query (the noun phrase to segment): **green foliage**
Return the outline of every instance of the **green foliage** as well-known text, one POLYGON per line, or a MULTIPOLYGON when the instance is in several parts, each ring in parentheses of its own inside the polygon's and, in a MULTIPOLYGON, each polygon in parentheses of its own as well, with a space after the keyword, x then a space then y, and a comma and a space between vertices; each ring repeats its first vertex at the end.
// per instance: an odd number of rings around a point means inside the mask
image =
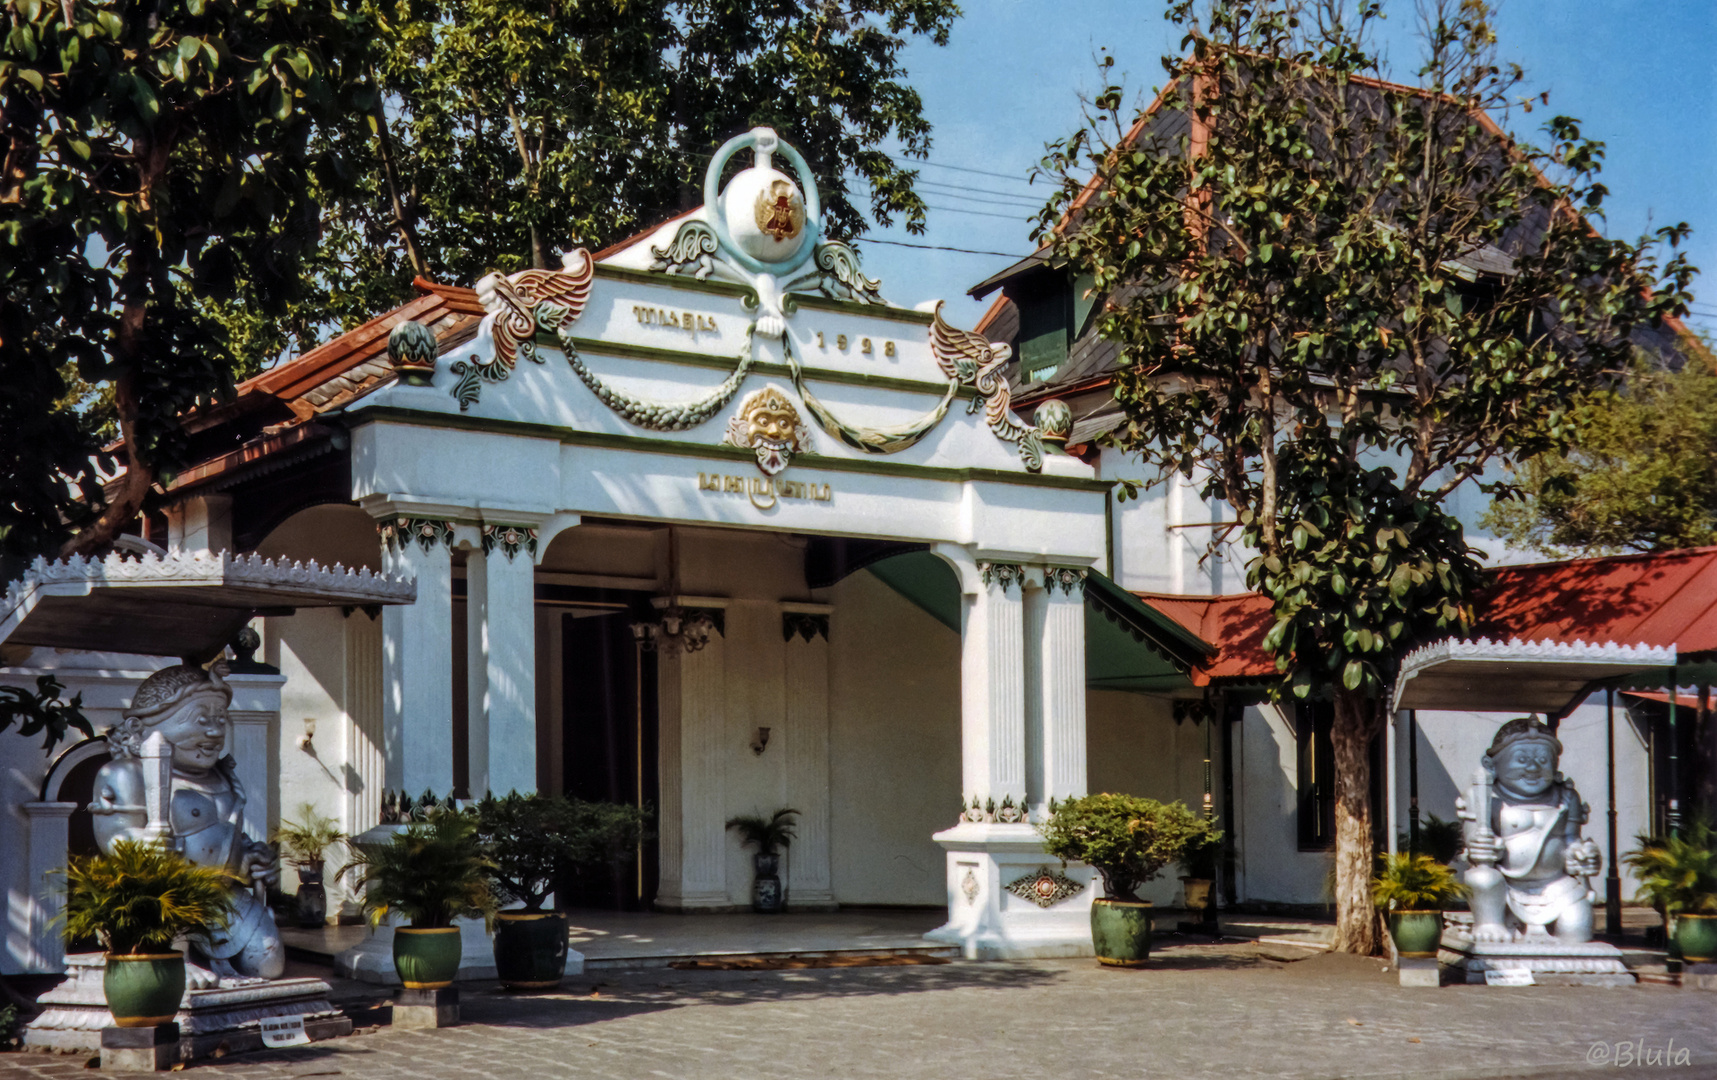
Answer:
POLYGON ((482 916, 490 924, 498 906, 489 880, 495 865, 485 853, 474 814, 461 811, 443 811, 394 835, 388 843, 354 845, 353 859, 340 869, 339 879, 352 878, 354 888, 363 893, 362 907, 371 926, 377 926, 390 915, 402 916, 415 928, 448 927, 454 918, 482 916))
POLYGON ((738 816, 728 820, 726 826, 729 830, 738 830, 742 846, 755 847, 760 854, 774 855, 787 848, 796 837, 794 819, 799 813, 796 809, 780 808, 767 820, 760 815, 738 816))
POLYGON ((1709 358, 1694 355, 1679 372, 1669 372, 1646 360, 1636 361, 1622 387, 1598 389, 1579 397, 1571 412, 1579 437, 1567 452, 1540 455, 1520 464, 1517 477, 1520 497, 1497 500, 1484 523, 1516 547, 1534 549, 1554 557, 1610 554, 1628 551, 1660 551, 1717 544, 1717 386, 1709 358))
POLYGON ((478 830, 493 863, 492 878, 496 890, 504 900, 522 902, 528 911, 538 911, 559 877, 583 867, 612 864, 632 853, 647 836, 648 813, 636 807, 606 802, 589 802, 556 796, 510 794, 499 797, 488 795, 476 807, 478 830))
POLYGON ((1179 801, 1163 803, 1148 798, 1100 792, 1059 803, 1051 816, 1038 826, 1047 852, 1063 861, 1082 861, 1095 868, 1103 879, 1106 895, 1118 899, 1137 899, 1137 889, 1157 876, 1166 866, 1180 858, 1191 845, 1220 844, 1222 833, 1179 801))
MULTIPOLYGON (((1451 863, 1460 853, 1465 843, 1460 820, 1445 820, 1434 814, 1428 814, 1420 827, 1418 851, 1441 863, 1451 863)), ((1397 847, 1405 852, 1410 846, 1411 837, 1408 829, 1397 830, 1397 847)))
MULTIPOLYGON (((1099 328, 1126 351, 1117 394, 1130 422, 1118 440, 1162 471, 1201 477, 1206 495, 1229 501, 1254 552, 1247 580, 1274 601, 1276 621, 1265 642, 1298 697, 1329 686, 1375 698, 1391 680, 1394 659, 1412 641, 1461 624, 1479 567, 1442 500, 1493 462, 1564 448, 1577 430, 1571 411, 1580 394, 1628 361, 1630 330, 1684 309, 1692 270, 1679 255, 1658 270, 1651 241, 1610 241, 1587 228, 1605 193, 1597 178, 1603 151, 1564 116, 1549 123, 1550 149, 1503 145, 1480 114, 1506 110, 1522 73, 1499 63, 1485 3, 1433 3, 1417 79, 1435 93, 1363 92, 1350 78, 1385 76, 1370 40, 1381 6, 1337 0, 1212 3, 1203 19, 1183 0, 1168 15, 1186 27, 1190 57, 1164 59, 1171 77, 1161 112, 1192 114, 1209 136, 1195 151, 1188 136, 1145 131, 1129 142, 1120 86, 1108 88, 1090 125, 1052 147, 1041 169, 1060 189, 1040 218, 1043 240, 1109 299, 1099 328), (1061 225, 1092 172, 1103 191, 1061 225)), ((1672 247, 1686 232, 1677 225, 1657 234, 1672 247)))
POLYGON ((173 470, 187 448, 177 418, 187 407, 228 394, 237 365, 221 328, 201 306, 237 302, 261 318, 281 315, 299 284, 298 265, 321 231, 314 185, 325 194, 342 189, 342 164, 314 139, 319 126, 369 108, 370 99, 349 59, 367 32, 334 0, 166 0, 124 5, 104 0, 15 0, 0 53, 0 94, 5 160, 0 182, 0 424, 0 555, 16 560, 50 551, 80 528, 71 550, 98 551, 132 518, 159 473, 173 470), (129 442, 130 470, 105 493, 91 460, 109 420, 129 442), (111 401, 111 409, 79 410, 67 398, 111 401))
POLYGON ((1667 913, 1717 914, 1717 831, 1709 820, 1699 820, 1683 828, 1679 834, 1666 837, 1640 836, 1636 838, 1637 848, 1622 858, 1640 882, 1638 897, 1667 913))
POLYGON ((111 854, 74 858, 65 872, 66 904, 61 915, 67 940, 97 938, 107 952, 123 954, 165 953, 171 951, 175 939, 186 934, 204 934, 225 924, 230 914, 233 878, 222 869, 197 866, 176 853, 148 843, 120 839, 111 854))
POLYGON ((1225 839, 1222 830, 1213 830, 1207 834, 1189 843, 1177 859, 1185 876, 1197 879, 1215 880, 1218 874, 1218 868, 1225 849, 1225 839))
POLYGON ((19 687, 0 686, 0 733, 19 722, 19 734, 27 738, 44 733, 43 751, 49 751, 66 736, 69 729, 81 731, 86 738, 93 737, 93 728, 81 710, 81 692, 68 701, 62 701, 59 696, 64 687, 52 675, 44 675, 37 678, 37 692, 33 694, 19 687))
POLYGON ((359 169, 357 189, 330 198, 323 249, 311 271, 319 303, 298 309, 297 321, 352 324, 409 297, 413 275, 467 284, 490 271, 559 266, 558 253, 582 244, 595 250, 699 204, 704 171, 720 142, 755 125, 774 125, 818 171, 828 232, 849 238, 866 230, 865 212, 882 225, 901 219, 913 233, 924 230, 925 206, 913 188, 916 175, 882 148, 922 158, 931 144, 919 94, 906 83, 901 52, 913 38, 944 44, 959 8, 950 0, 863 0, 845 5, 651 0, 621 4, 574 4, 559 0, 369 0, 361 6, 376 31, 365 59, 383 93, 374 108, 355 114, 330 142, 359 169))
POLYGON ((1372 900, 1379 910, 1419 911, 1440 910, 1467 895, 1468 889, 1449 866, 1429 855, 1403 852, 1395 855, 1385 854, 1380 857, 1380 866, 1371 883, 1372 900))
POLYGON ((288 857, 299 863, 319 863, 323 861, 326 849, 334 844, 346 842, 349 838, 338 826, 334 820, 320 815, 309 802, 300 805, 298 813, 299 821, 282 821, 270 837, 288 857))

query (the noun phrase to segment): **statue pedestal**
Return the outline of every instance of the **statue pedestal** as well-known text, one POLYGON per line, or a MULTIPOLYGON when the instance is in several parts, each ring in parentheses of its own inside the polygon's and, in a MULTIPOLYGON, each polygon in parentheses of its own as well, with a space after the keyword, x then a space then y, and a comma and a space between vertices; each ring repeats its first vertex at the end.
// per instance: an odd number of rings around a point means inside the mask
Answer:
POLYGON ((1451 970, 1453 983, 1499 985, 1519 978, 1525 986, 1527 974, 1532 985, 1568 985, 1631 986, 1636 981, 1623 962, 1621 952, 1613 945, 1595 941, 1576 944, 1563 943, 1548 935, 1532 934, 1510 942, 1474 942, 1470 917, 1447 916, 1437 961, 1451 970))
MULTIPOLYGON (((227 980, 215 988, 186 991, 175 1019, 179 1029, 179 1061, 205 1057, 223 1044, 229 1054, 262 1048, 259 1020, 302 1015, 310 1040, 318 1041, 351 1033, 352 1022, 329 1002, 330 985, 315 978, 290 978, 269 981, 227 980)), ((105 958, 100 952, 67 956, 68 979, 40 997, 44 1012, 27 1026, 24 1037, 25 1045, 94 1053, 102 1049, 102 1030, 113 1025, 103 989, 105 958)))

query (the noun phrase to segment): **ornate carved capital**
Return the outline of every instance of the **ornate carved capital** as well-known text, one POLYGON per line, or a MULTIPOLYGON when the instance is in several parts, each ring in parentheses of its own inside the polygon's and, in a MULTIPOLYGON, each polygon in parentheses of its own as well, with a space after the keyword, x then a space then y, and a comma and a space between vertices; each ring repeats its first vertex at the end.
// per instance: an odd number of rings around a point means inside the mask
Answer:
POLYGON ((445 548, 451 548, 454 536, 454 522, 434 519, 398 517, 390 521, 379 522, 377 528, 385 547, 392 551, 396 546, 402 551, 412 540, 416 540, 426 554, 432 550, 438 539, 445 548))
POLYGON ((482 545, 486 554, 498 547, 504 551, 510 562, 523 549, 535 556, 538 546, 538 530, 533 526, 485 523, 482 527, 482 545))
POLYGON ((1059 587, 1065 595, 1071 596, 1076 594, 1083 595, 1089 571, 1085 568, 1059 567, 1050 566, 1045 568, 1045 588, 1051 591, 1059 587))
POLYGON ((978 566, 981 579, 986 586, 999 586, 1004 595, 1010 587, 1022 583, 1024 575, 1024 567, 1019 564, 980 562, 978 566))

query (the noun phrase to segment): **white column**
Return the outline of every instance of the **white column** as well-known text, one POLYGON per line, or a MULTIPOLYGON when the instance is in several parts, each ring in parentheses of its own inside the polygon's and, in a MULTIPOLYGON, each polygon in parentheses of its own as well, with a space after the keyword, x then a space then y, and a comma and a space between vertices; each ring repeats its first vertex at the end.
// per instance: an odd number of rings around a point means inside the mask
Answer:
POLYGON ((31 909, 28 916, 31 948, 34 955, 28 966, 29 971, 45 973, 64 971, 64 943, 60 927, 53 921, 64 906, 64 882, 52 872, 65 868, 67 857, 69 816, 79 805, 72 802, 29 802, 22 806, 29 818, 28 859, 28 886, 31 909))
POLYGON ((1015 808, 1025 803, 1025 690, 1022 607, 1023 569, 1019 564, 979 563, 981 585, 976 594, 964 596, 962 647, 962 778, 964 804, 970 807, 975 799, 986 812, 999 811, 1009 800, 1015 808))
POLYGON ((466 600, 466 701, 467 788, 471 798, 481 798, 490 788, 490 742, 487 706, 489 662, 487 625, 489 617, 488 558, 479 545, 468 551, 465 568, 466 600))
POLYGON ((1046 813, 1049 799, 1060 801, 1087 794, 1087 770, 1084 569, 1049 566, 1044 570, 1044 588, 1027 592, 1028 619, 1037 635, 1029 651, 1034 710, 1039 715, 1039 747, 1036 755, 1041 761, 1040 785, 1030 791, 1034 813, 1046 813))
POLYGON ((352 836, 379 825, 382 793, 386 780, 383 747, 383 651, 381 618, 355 611, 345 619, 345 709, 348 723, 345 759, 355 774, 355 784, 348 784, 348 808, 344 827, 352 836))
POLYGON ((215 494, 191 497, 167 508, 169 548, 176 551, 195 552, 199 551, 218 552, 232 549, 231 496, 215 494))
POLYGON ((228 712, 231 729, 231 737, 228 749, 235 762, 235 775, 245 792, 244 832, 253 839, 266 840, 278 819, 279 808, 273 805, 278 786, 271 787, 270 780, 279 774, 277 750, 280 724, 281 692, 287 679, 278 673, 230 673, 226 678, 234 693, 228 712))
POLYGON ((795 911, 835 907, 831 876, 830 817, 829 701, 828 670, 831 608, 827 605, 783 602, 783 635, 794 634, 785 642, 785 702, 786 804, 799 810, 796 839, 787 852, 788 902, 795 911))
POLYGON ((452 633, 451 557, 446 532, 437 527, 425 545, 410 528, 394 534, 384 554, 384 572, 413 576, 418 584, 415 604, 388 606, 383 612, 383 660, 384 676, 383 731, 386 759, 386 787, 418 795, 427 789, 444 796, 452 787, 452 633))
MULTIPOLYGON (((515 790, 526 794, 537 790, 536 641, 533 556, 520 544, 497 543, 486 555, 487 592, 482 642, 486 666, 482 712, 486 717, 486 788, 500 795, 515 790)), ((474 721, 471 735, 473 796, 482 794, 476 787, 477 731, 474 721)))
POLYGON ((1387 837, 1387 853, 1398 854, 1398 769, 1397 746, 1398 731, 1401 718, 1400 713, 1391 713, 1385 732, 1386 821, 1387 837))

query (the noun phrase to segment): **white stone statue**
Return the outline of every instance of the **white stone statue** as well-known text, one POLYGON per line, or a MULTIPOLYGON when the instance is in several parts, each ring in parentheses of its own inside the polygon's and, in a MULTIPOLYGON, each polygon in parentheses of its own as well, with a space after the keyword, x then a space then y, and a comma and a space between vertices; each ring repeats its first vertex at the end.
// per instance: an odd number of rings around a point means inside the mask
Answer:
POLYGON ((1557 769, 1562 746, 1547 726, 1531 716, 1509 720, 1497 732, 1474 777, 1468 798, 1457 799, 1470 867, 1463 876, 1471 891, 1474 942, 1503 943, 1550 936, 1566 946, 1590 942, 1593 930, 1593 893, 1588 880, 1601 869, 1601 855, 1595 843, 1580 836, 1589 811, 1572 784, 1557 769))
POLYGON ((193 988, 213 986, 219 978, 280 978, 285 958, 277 926, 265 900, 265 887, 279 882, 279 858, 268 845, 246 836, 242 827, 245 792, 236 777, 233 759, 225 752, 231 729, 227 711, 233 693, 224 680, 226 664, 218 660, 208 671, 194 665, 177 665, 154 673, 141 684, 120 723, 107 733, 113 759, 97 773, 91 810, 97 843, 106 852, 120 839, 161 841, 196 864, 223 868, 235 876, 232 919, 225 928, 192 943, 194 956, 208 965, 190 964, 189 981, 193 988))

